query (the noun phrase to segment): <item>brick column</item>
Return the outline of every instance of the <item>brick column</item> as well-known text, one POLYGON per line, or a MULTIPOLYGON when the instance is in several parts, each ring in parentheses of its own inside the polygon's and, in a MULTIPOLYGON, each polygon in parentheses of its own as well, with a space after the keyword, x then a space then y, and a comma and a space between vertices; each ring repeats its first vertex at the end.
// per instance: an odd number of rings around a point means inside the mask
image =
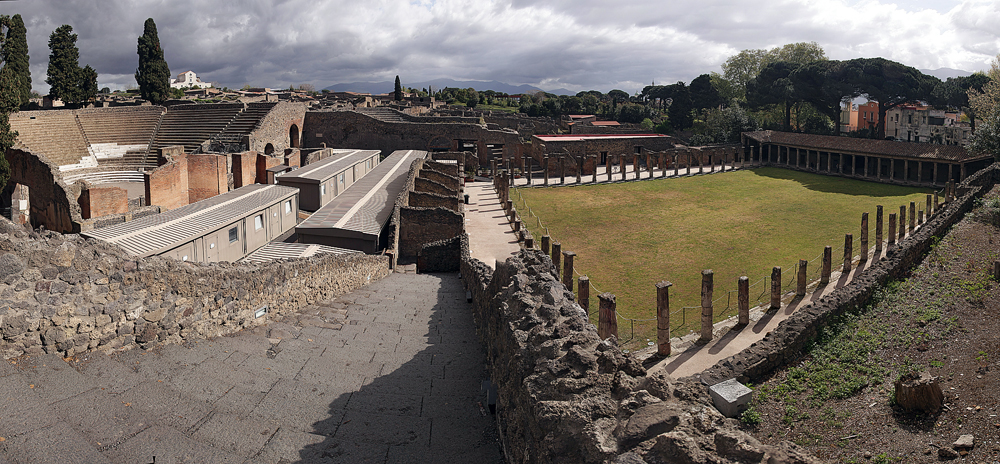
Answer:
POLYGON ((776 267, 772 268, 771 282, 770 309, 780 309, 781 287, 781 267, 776 267))
POLYGON ((640 179, 639 162, 639 154, 634 154, 632 160, 634 175, 636 180, 640 179))
POLYGON ((850 272, 852 268, 853 248, 853 234, 845 234, 844 255, 843 271, 845 274, 850 272))
POLYGON ((876 236, 875 255, 875 259, 879 258, 883 249, 883 206, 878 204, 876 215, 876 236))
POLYGON ((939 196, 938 192, 935 191, 933 195, 933 213, 937 213, 939 210, 939 196))
POLYGON ((896 217, 896 213, 890 213, 888 221, 888 247, 890 248, 895 244, 897 236, 896 231, 897 224, 896 217))
POLYGON ((738 326, 745 326, 749 324, 749 280, 747 276, 741 276, 738 280, 738 326))
POLYGON ((673 284, 664 280, 656 284, 657 304, 657 343, 658 347, 657 354, 661 356, 667 356, 671 355, 670 332, 669 289, 673 284))
POLYGON ((713 336, 713 313, 712 300, 714 287, 712 270, 703 270, 702 275, 701 305, 702 307, 701 330, 700 338, 696 341, 699 343, 706 343, 712 340, 713 336))
POLYGON ((526 173, 525 171, 527 181, 527 185, 531 186, 532 182, 532 168, 531 164, 532 158, 527 156, 525 160, 526 164, 526 173))
POLYGON ((829 283, 832 270, 832 246, 825 246, 822 261, 820 284, 825 285, 829 283))
POLYGON ((797 278, 796 295, 801 297, 805 295, 807 283, 807 272, 808 260, 800 260, 799 262, 797 278))
POLYGON ((617 339, 618 335, 618 330, 616 316, 616 298, 614 294, 608 293, 603 293, 598 296, 599 300, 599 319, 598 332, 601 339, 606 339, 613 336, 617 339))
POLYGON ((866 212, 862 214, 862 219, 859 250, 860 256, 859 260, 862 264, 868 260, 869 240, 868 213, 866 212))
POLYGON ((589 289, 590 291, 589 276, 580 276, 578 283, 578 302, 585 312, 589 313, 589 289))
POLYGON ((561 267, 560 263, 561 257, 561 243, 557 241, 552 243, 552 249, 551 258, 553 262, 557 278, 561 272, 561 267))
POLYGON ((541 238, 541 250, 544 254, 549 255, 550 253, 550 236, 548 235, 543 235, 541 238))
POLYGON ((574 257, 576 256, 575 252, 570 251, 562 252, 564 261, 563 266, 563 283, 571 293, 573 289, 574 280, 573 275, 574 270, 573 265, 574 257))

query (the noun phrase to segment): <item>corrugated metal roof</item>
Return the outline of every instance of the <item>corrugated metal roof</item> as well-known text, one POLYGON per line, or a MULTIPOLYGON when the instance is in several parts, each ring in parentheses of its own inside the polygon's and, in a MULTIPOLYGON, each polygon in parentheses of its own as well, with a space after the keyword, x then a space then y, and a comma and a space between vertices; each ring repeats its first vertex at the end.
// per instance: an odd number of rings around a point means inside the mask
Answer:
POLYGON ((314 244, 277 242, 271 242, 258 249, 246 257, 242 261, 256 263, 270 261, 277 259, 300 258, 304 258, 324 254, 344 254, 361 253, 360 251, 314 244))
POLYGON ((129 253, 141 257, 150 256, 170 249, 225 226, 278 202, 298 194, 298 189, 275 185, 253 184, 166 212, 111 226, 82 233, 82 235, 119 245, 129 253))
POLYGON ((304 182, 320 183, 332 177, 340 172, 353 166, 371 157, 380 154, 380 150, 334 150, 334 155, 322 160, 284 174, 277 178, 278 184, 283 181, 296 180, 304 182))
POLYGON ((303 222, 297 226, 296 230, 309 229, 346 230, 378 237, 382 227, 390 217, 395 205, 395 200, 405 185, 410 165, 416 159, 426 157, 427 151, 399 150, 394 152, 380 163, 376 168, 357 181, 350 187, 303 222))

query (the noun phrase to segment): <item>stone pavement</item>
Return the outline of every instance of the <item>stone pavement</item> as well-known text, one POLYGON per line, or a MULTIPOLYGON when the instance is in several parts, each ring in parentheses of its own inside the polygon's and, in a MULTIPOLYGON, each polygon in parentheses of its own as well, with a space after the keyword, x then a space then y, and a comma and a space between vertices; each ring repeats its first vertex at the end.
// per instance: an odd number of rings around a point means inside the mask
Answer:
POLYGON ((300 315, 226 337, 145 351, 139 349, 112 355, 92 353, 67 361, 53 355, 0 361, 0 463, 64 463, 68 462, 144 464, 155 463, 294 463, 501 462, 493 417, 481 409, 480 385, 486 374, 471 312, 457 274, 419 275, 396 273, 350 294, 303 309, 300 315))
POLYGON ((494 269, 496 261, 503 261, 520 251, 520 246, 514 233, 500 204, 497 193, 493 188, 492 182, 488 180, 465 183, 465 191, 470 197, 469 204, 465 206, 466 230, 469 236, 470 255, 494 269))

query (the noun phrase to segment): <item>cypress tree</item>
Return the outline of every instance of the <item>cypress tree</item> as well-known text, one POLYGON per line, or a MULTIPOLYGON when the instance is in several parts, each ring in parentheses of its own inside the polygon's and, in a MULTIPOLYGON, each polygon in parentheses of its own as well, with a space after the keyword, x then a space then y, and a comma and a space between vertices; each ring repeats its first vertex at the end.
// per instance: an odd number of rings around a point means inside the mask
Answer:
POLYGON ((398 74, 395 78, 394 100, 399 101, 403 100, 402 99, 402 89, 400 80, 398 74))
POLYGON ((91 66, 87 65, 78 72, 79 82, 77 90, 78 100, 79 102, 89 101, 95 98, 98 91, 97 79, 98 75, 96 71, 91 66))
MULTIPOLYGON (((0 191, 6 185, 10 177, 10 168, 5 155, 6 150, 12 147, 18 134, 10 129, 9 114, 17 111, 20 105, 19 94, 19 80, 15 75, 15 67, 9 66, 5 60, 4 65, 0 72, 0 191)), ((0 59, 7 57, 7 46, 8 42, 2 33, 4 28, 8 28, 8 36, 10 29, 10 18, 5 15, 0 17, 0 59)))
POLYGON ((50 86, 49 95, 54 99, 58 98, 68 102, 79 101, 79 88, 81 70, 78 64, 79 60, 79 51, 76 46, 77 35, 73 33, 72 26, 64 25, 58 28, 50 35, 49 42, 50 54, 46 81, 50 86))
POLYGON ((31 80, 29 64, 28 48, 26 38, 26 29, 20 14, 15 14, 4 21, 7 28, 6 35, 0 57, 4 64, 4 68, 10 68, 13 77, 17 80, 14 92, 18 99, 18 106, 23 106, 28 103, 31 93, 31 80))
POLYGON ((155 104, 160 104, 170 97, 170 72, 159 41, 155 22, 151 17, 145 21, 143 35, 138 38, 137 53, 139 57, 139 64, 135 76, 141 94, 143 98, 155 104))

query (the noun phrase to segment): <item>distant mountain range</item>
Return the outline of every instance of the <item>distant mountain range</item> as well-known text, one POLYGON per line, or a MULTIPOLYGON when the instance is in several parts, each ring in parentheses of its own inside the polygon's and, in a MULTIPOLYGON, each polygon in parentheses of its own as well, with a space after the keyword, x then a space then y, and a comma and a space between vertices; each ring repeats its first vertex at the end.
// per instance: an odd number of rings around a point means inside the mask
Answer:
MULTIPOLYGON (((492 90, 513 95, 517 94, 538 92, 543 90, 524 84, 517 86, 496 81, 458 81, 451 79, 443 78, 420 82, 401 82, 404 87, 422 89, 430 87, 437 91, 446 87, 459 88, 473 88, 478 91, 492 90)), ((352 92, 378 94, 391 93, 394 89, 394 81, 385 81, 381 82, 359 82, 335 84, 323 89, 335 92, 352 92)), ((559 95, 575 95, 575 93, 565 89, 555 89, 547 92, 559 95)))
POLYGON ((949 78, 970 76, 972 72, 949 68, 940 68, 935 70, 919 69, 922 73, 936 77, 943 81, 949 78))

